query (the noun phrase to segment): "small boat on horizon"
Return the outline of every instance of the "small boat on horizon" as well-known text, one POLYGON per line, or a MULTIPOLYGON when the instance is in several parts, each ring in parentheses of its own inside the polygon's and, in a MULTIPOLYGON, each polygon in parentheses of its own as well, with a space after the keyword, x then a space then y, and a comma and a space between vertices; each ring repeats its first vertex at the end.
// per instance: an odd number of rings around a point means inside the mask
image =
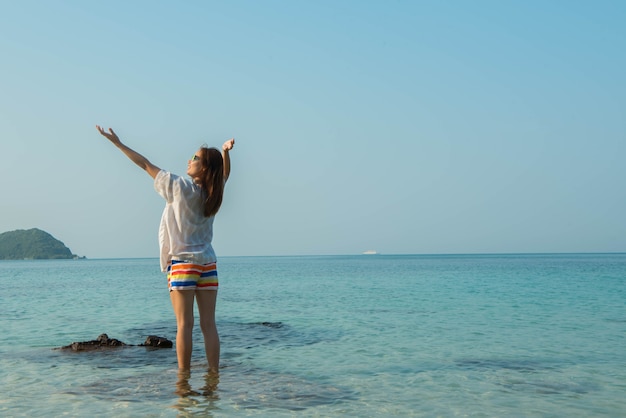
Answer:
POLYGON ((379 253, 375 250, 368 250, 361 253, 364 255, 376 255, 379 253))

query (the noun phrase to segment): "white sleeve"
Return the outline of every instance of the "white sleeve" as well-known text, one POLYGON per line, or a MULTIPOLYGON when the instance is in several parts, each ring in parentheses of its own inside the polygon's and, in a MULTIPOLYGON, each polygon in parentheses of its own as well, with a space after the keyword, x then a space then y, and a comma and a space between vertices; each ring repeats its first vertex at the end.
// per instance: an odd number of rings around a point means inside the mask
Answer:
POLYGON ((154 179, 154 187, 157 192, 169 203, 173 201, 175 193, 174 187, 175 181, 176 176, 171 173, 161 169, 154 179))

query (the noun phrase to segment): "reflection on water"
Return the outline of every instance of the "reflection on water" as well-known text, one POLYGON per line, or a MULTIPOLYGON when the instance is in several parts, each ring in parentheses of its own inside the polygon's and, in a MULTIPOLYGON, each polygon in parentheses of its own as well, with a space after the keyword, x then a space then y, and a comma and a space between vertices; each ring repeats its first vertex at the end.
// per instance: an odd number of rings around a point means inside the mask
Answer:
POLYGON ((209 370, 204 377, 205 384, 199 389, 202 391, 202 395, 206 397, 215 400, 220 399, 216 393, 219 382, 219 374, 214 371, 209 370))
POLYGON ((198 389, 201 391, 193 390, 189 381, 191 377, 191 371, 187 370, 179 370, 177 376, 176 389, 174 393, 181 397, 196 396, 201 395, 206 397, 210 397, 216 400, 219 398, 216 393, 219 382, 219 374, 210 370, 204 375, 204 385, 198 389))
POLYGON ((175 383, 173 392, 176 396, 170 407, 180 412, 180 416, 211 416, 224 409, 225 402, 240 411, 246 410, 257 411, 268 409, 275 411, 291 412, 302 411, 324 405, 335 405, 357 399, 354 391, 314 381, 289 373, 268 371, 263 369, 246 367, 239 363, 225 362, 219 374, 208 372, 205 364, 201 367, 196 367, 192 364, 191 372, 178 372, 175 379, 170 380, 170 384, 175 383))
POLYGON ((194 390, 190 382, 191 376, 191 371, 187 370, 178 370, 177 379, 175 386, 175 394, 179 396, 172 408, 177 410, 181 413, 180 416, 212 416, 211 411, 217 409, 215 402, 219 400, 219 396, 217 394, 217 390, 219 382, 219 374, 211 371, 205 373, 202 386, 198 390, 194 390))
POLYGON ((199 392, 192 390, 189 380, 191 376, 191 372, 187 370, 178 370, 178 379, 176 383, 176 387, 175 394, 181 397, 196 396, 200 394, 199 392))

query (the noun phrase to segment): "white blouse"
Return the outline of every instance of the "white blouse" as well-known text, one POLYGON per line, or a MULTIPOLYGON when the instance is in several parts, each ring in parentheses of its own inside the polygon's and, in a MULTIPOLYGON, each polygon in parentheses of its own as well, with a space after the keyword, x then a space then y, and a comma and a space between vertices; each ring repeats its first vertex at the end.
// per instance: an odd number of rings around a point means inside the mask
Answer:
POLYGON ((212 246, 214 216, 205 217, 203 213, 203 199, 200 187, 190 179, 180 177, 167 171, 161 170, 154 179, 154 188, 166 201, 159 228, 160 264, 161 269, 165 272, 168 264, 172 258, 190 261, 199 265, 216 261, 216 255, 212 246))

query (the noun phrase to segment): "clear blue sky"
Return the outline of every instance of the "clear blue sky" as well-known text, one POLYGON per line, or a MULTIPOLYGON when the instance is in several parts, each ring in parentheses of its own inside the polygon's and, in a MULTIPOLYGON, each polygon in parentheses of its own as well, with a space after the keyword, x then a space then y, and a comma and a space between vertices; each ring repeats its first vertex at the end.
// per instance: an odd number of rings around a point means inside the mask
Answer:
POLYGON ((95 131, 95 124, 113 127, 125 142, 162 168, 184 175, 188 159, 202 143, 218 146, 231 136, 238 141, 232 153, 233 170, 216 224, 214 244, 218 255, 356 254, 371 249, 387 253, 626 252, 626 1, 219 1, 0 1, 0 139, 1 143, 0 232, 36 227, 52 233, 75 253, 92 258, 158 256, 157 231, 163 204, 147 176, 95 131))

